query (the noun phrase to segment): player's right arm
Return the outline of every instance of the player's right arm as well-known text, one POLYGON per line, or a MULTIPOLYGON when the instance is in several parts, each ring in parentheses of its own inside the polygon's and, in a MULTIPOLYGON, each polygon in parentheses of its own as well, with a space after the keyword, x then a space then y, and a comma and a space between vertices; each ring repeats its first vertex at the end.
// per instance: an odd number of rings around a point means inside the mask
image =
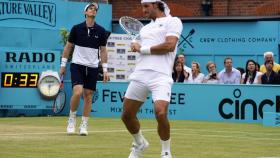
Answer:
POLYGON ((74 46, 75 45, 69 42, 67 42, 64 48, 61 60, 60 73, 60 75, 64 75, 66 71, 66 64, 69 57, 70 53, 74 46))
POLYGON ((66 72, 66 65, 70 54, 74 46, 74 44, 76 40, 76 36, 77 30, 75 25, 71 30, 69 35, 68 40, 65 46, 64 45, 64 49, 62 55, 60 69, 60 75, 64 75, 66 72))

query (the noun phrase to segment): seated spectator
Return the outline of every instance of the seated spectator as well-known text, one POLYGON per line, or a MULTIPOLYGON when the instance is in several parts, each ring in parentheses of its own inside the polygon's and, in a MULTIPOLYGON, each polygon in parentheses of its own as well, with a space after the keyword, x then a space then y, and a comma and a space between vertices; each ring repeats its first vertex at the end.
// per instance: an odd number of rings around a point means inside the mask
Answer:
POLYGON ((259 63, 255 62, 256 64, 256 71, 260 72, 260 67, 259 63))
POLYGON ((176 58, 175 63, 177 61, 182 63, 184 65, 184 69, 189 75, 190 76, 191 76, 191 72, 192 74, 191 69, 191 68, 185 65, 185 55, 183 54, 178 54, 176 58))
POLYGON ((211 83, 213 84, 218 83, 218 77, 216 69, 216 66, 214 62, 210 61, 209 61, 206 66, 206 68, 208 71, 209 72, 207 76, 205 77, 204 78, 203 83, 211 83))
POLYGON ((185 70, 184 72, 184 67, 182 63, 177 61, 177 62, 174 63, 172 77, 174 82, 184 82, 184 80, 187 80, 189 76, 189 75, 185 70))
POLYGON ((265 63, 266 73, 263 74, 261 78, 261 83, 264 84, 280 84, 280 79, 279 75, 275 72, 273 70, 274 62, 271 60, 267 60, 265 63))
POLYGON ((256 63, 255 61, 250 59, 246 63, 246 70, 244 74, 242 76, 241 83, 244 84, 261 84, 261 79, 262 73, 257 71, 256 67, 256 63))
MULTIPOLYGON (((271 61, 269 60, 273 61, 273 71, 277 73, 278 73, 279 70, 280 72, 280 65, 275 62, 274 60, 274 56, 273 52, 265 52, 264 55, 264 63, 267 61, 271 61)), ((263 74, 264 73, 266 72, 266 67, 263 63, 263 65, 261 65, 260 70, 263 74)))
POLYGON ((192 75, 190 75, 189 79, 188 77, 188 82, 186 83, 202 83, 204 78, 204 74, 202 74, 200 70, 200 66, 198 62, 192 62, 192 75))
POLYGON ((240 71, 233 67, 232 64, 232 58, 228 57, 224 59, 224 68, 223 70, 219 72, 218 77, 220 85, 221 84, 240 84, 241 79, 241 75, 240 71))
POLYGON ((245 72, 244 68, 240 67, 235 68, 240 72, 241 76, 245 73, 245 72))

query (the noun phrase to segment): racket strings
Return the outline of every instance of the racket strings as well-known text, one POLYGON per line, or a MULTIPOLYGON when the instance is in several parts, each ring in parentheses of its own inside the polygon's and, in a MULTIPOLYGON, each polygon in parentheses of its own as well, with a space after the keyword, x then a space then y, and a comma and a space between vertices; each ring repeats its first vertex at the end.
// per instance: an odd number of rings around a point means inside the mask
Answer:
POLYGON ((120 23, 124 30, 128 33, 132 35, 136 35, 139 34, 140 30, 143 26, 143 24, 139 21, 132 18, 126 17, 124 17, 120 19, 120 23))

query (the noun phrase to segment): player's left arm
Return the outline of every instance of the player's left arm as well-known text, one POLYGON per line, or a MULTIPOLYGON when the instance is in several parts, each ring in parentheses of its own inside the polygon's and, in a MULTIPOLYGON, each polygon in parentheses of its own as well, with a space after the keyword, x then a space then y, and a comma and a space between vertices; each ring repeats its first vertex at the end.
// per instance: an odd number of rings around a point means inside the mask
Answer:
POLYGON ((183 27, 182 23, 180 19, 176 17, 173 17, 168 23, 166 27, 166 37, 164 42, 160 44, 149 47, 144 47, 146 46, 141 47, 140 44, 138 49, 141 54, 153 54, 157 55, 164 54, 172 52, 176 49, 177 43, 180 37, 183 27))
POLYGON ((105 82, 109 81, 109 76, 107 68, 108 68, 108 64, 107 63, 108 59, 108 55, 107 51, 106 46, 101 46, 100 49, 100 53, 101 61, 103 69, 103 82, 105 82))

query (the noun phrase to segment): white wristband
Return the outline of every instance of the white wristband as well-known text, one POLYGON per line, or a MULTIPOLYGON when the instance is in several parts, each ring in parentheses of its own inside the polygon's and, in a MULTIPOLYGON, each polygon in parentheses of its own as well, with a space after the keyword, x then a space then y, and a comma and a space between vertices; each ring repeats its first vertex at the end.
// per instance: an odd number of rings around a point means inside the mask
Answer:
POLYGON ((61 58, 61 67, 66 67, 66 66, 68 59, 66 58, 61 58))
POLYGON ((145 55, 151 54, 151 46, 142 46, 140 49, 140 53, 143 54, 147 54, 145 55))
POLYGON ((108 72, 108 63, 102 63, 103 72, 108 72))

